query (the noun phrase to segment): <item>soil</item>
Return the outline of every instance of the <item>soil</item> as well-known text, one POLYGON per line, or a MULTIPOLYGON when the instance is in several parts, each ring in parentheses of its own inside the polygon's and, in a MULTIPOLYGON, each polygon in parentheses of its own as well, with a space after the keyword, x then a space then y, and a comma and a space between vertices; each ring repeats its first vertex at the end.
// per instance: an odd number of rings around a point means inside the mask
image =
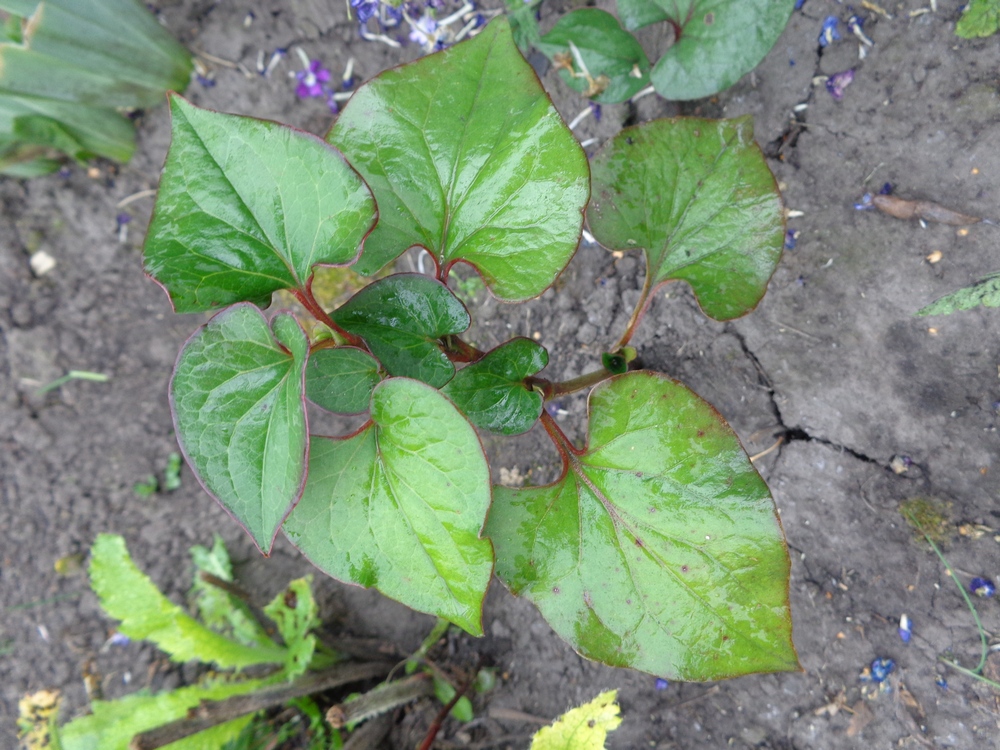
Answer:
MULTIPOLYGON (((849 14, 834 0, 808 0, 760 67, 717 98, 677 105, 652 96, 583 121, 577 136, 605 140, 626 123, 679 113, 729 117, 750 113, 799 232, 755 313, 725 325, 704 318, 686 286, 661 288, 634 338, 645 366, 676 376, 718 407, 753 455, 785 440, 756 463, 778 503, 792 557, 791 602, 802 672, 655 688, 653 676, 587 662, 557 637, 533 607, 494 583, 487 600, 485 638, 453 637, 457 653, 478 653, 503 675, 498 688, 478 702, 475 726, 445 725, 442 748, 468 740, 524 749, 536 723, 495 718, 498 707, 549 719, 609 688, 618 688, 624 721, 608 741, 609 748, 1000 748, 1000 697, 988 687, 943 665, 943 653, 974 667, 980 650, 975 623, 944 568, 901 517, 899 503, 923 497, 947 510, 945 551, 959 578, 1000 573, 999 421, 1000 310, 978 309, 946 317, 914 318, 917 308, 1000 267, 998 227, 926 225, 852 208, 861 195, 890 181, 902 197, 932 200, 973 215, 1000 218, 1000 47, 996 38, 966 42, 954 35, 960 0, 882 2, 892 18, 865 9, 865 32, 875 42, 862 61, 851 34, 820 51, 816 42, 824 16, 849 14), (877 656, 895 660, 890 691, 866 699, 860 673, 877 656), (839 102, 814 78, 850 68, 857 74, 839 102), (896 633, 904 612, 914 625, 908 645, 896 633)), ((161 469, 175 447, 165 388, 179 345, 205 317, 173 315, 164 293, 141 274, 139 251, 153 201, 143 197, 129 204, 128 237, 119 242, 116 203, 156 184, 169 139, 168 113, 162 108, 144 114, 132 164, 27 181, 0 180, 0 605, 0 747, 14 747, 17 700, 30 690, 60 688, 68 717, 86 708, 83 671, 97 672, 108 697, 146 686, 169 688, 194 676, 141 644, 101 651, 114 624, 102 615, 81 571, 56 572, 55 562, 86 553, 98 532, 123 533, 139 566, 179 602, 190 583, 189 547, 221 533, 239 564, 240 582, 263 603, 311 566, 284 540, 266 561, 185 469, 181 489, 140 499, 132 486, 161 469), (37 388, 72 369, 108 373, 107 383, 76 380, 39 397, 37 388), (53 271, 36 279, 27 260, 42 249, 57 261, 53 271)), ((322 100, 297 100, 287 74, 299 65, 291 56, 268 79, 253 73, 258 51, 300 45, 339 76, 350 56, 363 80, 418 53, 359 40, 341 0, 164 1, 158 7, 165 26, 205 58, 217 85, 193 83, 187 95, 200 106, 267 117, 323 134, 333 121, 322 100), (206 56, 242 63, 250 75, 206 56)), ((476 339, 483 345, 537 332, 552 354, 549 377, 563 379, 589 369, 620 332, 643 281, 640 262, 585 244, 555 288, 525 306, 503 306, 482 296, 476 339)), ((330 631, 380 637, 412 651, 434 622, 373 592, 345 586, 317 574, 316 587, 330 631)), ((556 454, 537 430, 513 441, 487 441, 493 464, 543 482, 556 471, 556 454)), ((436 710, 427 702, 394 729, 392 747, 411 748, 436 710)), ((543 80, 567 121, 586 105, 549 71, 543 80)), ((561 404, 560 420, 571 434, 581 435, 585 401, 576 397, 561 404)), ((994 598, 976 602, 986 631, 1000 633, 1000 607, 994 598)), ((573 6, 556 0, 545 5, 545 25, 573 6)), ((666 43, 655 30, 641 35, 650 50, 666 43)))

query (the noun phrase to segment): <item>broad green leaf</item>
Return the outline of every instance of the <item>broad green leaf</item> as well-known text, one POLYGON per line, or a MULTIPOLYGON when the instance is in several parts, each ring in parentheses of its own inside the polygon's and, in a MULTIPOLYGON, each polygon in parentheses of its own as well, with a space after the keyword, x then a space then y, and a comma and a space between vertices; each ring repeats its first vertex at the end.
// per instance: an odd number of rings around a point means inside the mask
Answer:
POLYGON ((713 408, 680 384, 656 373, 634 372, 602 382, 590 395, 589 445, 579 454, 569 454, 566 473, 553 485, 515 490, 497 487, 486 530, 497 551, 497 576, 516 594, 532 600, 552 627, 583 655, 613 666, 630 667, 672 679, 707 681, 755 672, 796 670, 799 664, 792 644, 788 595, 789 560, 779 520, 767 489, 732 432, 713 408))
POLYGON ((474 425, 499 434, 513 435, 525 432, 536 422, 541 412, 543 399, 541 394, 527 388, 523 381, 543 369, 548 364, 548 352, 541 346, 527 338, 515 338, 490 352, 482 359, 458 371, 453 379, 442 388, 442 392, 450 398, 474 425))
POLYGON ((337 347, 330 349, 321 349, 311 354, 306 369, 306 393, 309 400, 326 410, 340 414, 360 414, 368 409, 372 389, 380 381, 379 364, 369 353, 352 347, 337 347))
POLYGON ((959 37, 967 38, 988 37, 1000 30, 1000 0, 970 0, 956 26, 955 32, 959 37))
POLYGON ((443 336, 460 333, 469 327, 471 320, 467 309, 444 284, 421 274, 407 273, 390 276, 368 285, 330 316, 340 326, 363 339, 372 352, 391 375, 415 378, 436 387, 444 385, 454 375, 454 366, 442 350, 437 340, 443 336))
POLYGON ((242 303, 219 313, 189 339, 180 353, 169 388, 179 445, 205 489, 242 524, 264 554, 269 554, 276 531, 302 491, 308 445, 304 398, 303 373, 308 353, 308 340, 296 321, 287 313, 276 316, 270 328, 258 308, 242 303))
MULTIPOLYGON (((568 56, 572 60, 570 41, 576 46, 593 80, 605 75, 608 80, 607 88, 591 98, 600 103, 617 103, 627 100, 647 85, 650 66, 647 56, 635 38, 621 27, 617 19, 605 11, 594 8, 582 8, 562 16, 552 29, 540 39, 539 49, 551 59, 556 55, 568 56)), ((574 61, 573 66, 576 77, 563 67, 559 72, 564 82, 576 91, 586 92, 590 83, 574 61)))
POLYGON ((661 119, 623 130, 593 158, 593 200, 588 210, 588 222, 598 242, 612 250, 643 249, 653 286, 672 280, 689 282, 704 313, 717 320, 728 320, 746 314, 757 305, 780 258, 784 239, 784 219, 780 192, 753 135, 752 119, 744 117, 719 121, 696 118, 661 119))
POLYGON ((316 647, 316 636, 309 632, 320 625, 316 604, 311 591, 311 575, 291 581, 285 590, 276 596, 264 609, 264 613, 275 623, 287 647, 288 655, 285 667, 286 679, 291 680, 303 674, 309 666, 316 647))
POLYGON ((443 617, 475 635, 482 635, 481 607, 493 568, 492 545, 479 535, 490 503, 489 469, 476 433, 449 400, 432 388, 411 379, 389 378, 373 389, 370 423, 349 438, 312 438, 309 479, 302 499, 284 525, 286 536, 321 570, 342 581, 374 588, 414 609, 443 617))
POLYGON ((85 160, 88 156, 87 150, 79 140, 59 121, 49 117, 38 115, 25 115, 15 119, 13 132, 15 138, 24 143, 50 147, 58 150, 77 160, 85 160))
POLYGON ((256 664, 281 664, 285 661, 286 650, 275 645, 252 647, 236 643, 205 627, 164 596, 147 576, 140 571, 131 560, 122 537, 108 534, 100 534, 91 549, 90 575, 92 588, 99 598, 103 609, 110 617, 120 620, 118 631, 132 639, 148 640, 167 653, 173 661, 182 662, 197 660, 207 664, 213 662, 222 668, 241 668, 256 664))
POLYGON ((975 283, 969 286, 947 295, 920 309, 916 314, 920 316, 935 315, 945 315, 958 311, 971 309, 979 306, 988 307, 1000 307, 1000 273, 994 273, 986 276, 975 283))
POLYGON ((534 735, 530 750, 604 750, 607 733, 616 729, 621 724, 616 690, 610 690, 599 695, 593 700, 563 714, 553 725, 544 727, 534 735))
POLYGON ((315 264, 349 264, 357 255, 360 244, 376 221, 375 201, 359 176, 336 150, 309 134, 272 122, 199 109, 177 95, 171 96, 172 138, 144 251, 146 272, 165 287, 177 312, 198 312, 247 300, 265 308, 275 290, 304 288, 315 264))
POLYGON ((653 0, 616 0, 618 14, 627 30, 633 31, 657 22, 666 21, 670 16, 653 0))
POLYGON ((678 29, 677 38, 655 65, 649 77, 660 95, 671 100, 690 100, 709 96, 730 86, 762 60, 782 33, 794 7, 794 0, 655 0, 670 22, 678 29))
POLYGON ((533 72, 517 50, 507 20, 500 16, 474 38, 410 64, 388 70, 360 88, 345 107, 328 137, 363 175, 380 205, 380 222, 367 241, 356 270, 371 275, 413 245, 425 247, 443 269, 464 260, 478 269, 493 294, 504 300, 524 300, 543 293, 569 261, 578 243, 588 192, 586 155, 566 127, 533 72))

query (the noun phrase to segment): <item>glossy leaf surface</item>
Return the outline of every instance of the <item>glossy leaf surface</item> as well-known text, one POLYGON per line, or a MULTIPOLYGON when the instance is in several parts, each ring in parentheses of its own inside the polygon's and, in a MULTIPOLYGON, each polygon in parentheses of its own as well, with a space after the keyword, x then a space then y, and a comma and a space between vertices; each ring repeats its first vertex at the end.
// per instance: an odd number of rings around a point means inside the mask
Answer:
POLYGON ((396 376, 411 377, 437 387, 444 385, 454 375, 454 366, 441 349, 437 339, 466 330, 471 322, 468 312, 459 299, 442 283, 421 274, 396 274, 374 282, 359 292, 331 315, 336 324, 361 337, 388 372, 396 376))
MULTIPOLYGON (((592 78, 607 77, 608 85, 603 91, 591 98, 600 103, 618 103, 626 100, 648 85, 649 61, 644 51, 635 38, 622 28, 618 20, 608 12, 594 8, 583 8, 563 15, 552 29, 541 38, 539 49, 551 59, 556 55, 571 55, 569 41, 576 46, 592 78)), ((575 77, 565 69, 560 69, 560 75, 565 83, 576 91, 585 92, 589 83, 574 62, 575 77)))
POLYGON ((380 379, 378 362, 368 353, 352 347, 337 347, 332 349, 321 349, 311 354, 306 369, 306 394, 310 401, 329 411, 340 414, 360 414, 367 410, 372 390, 380 379))
POLYGON ((548 364, 548 352, 541 346, 527 338, 516 338, 496 348, 480 360, 458 371, 455 376, 442 390, 458 407, 475 426, 500 434, 511 435, 523 433, 532 427, 541 413, 543 398, 541 394, 527 388, 523 380, 543 369, 548 364))
POLYGON ((655 64, 650 77, 658 93, 669 100, 688 100, 709 96, 730 86, 762 60, 782 33, 794 7, 794 0, 655 0, 668 19, 679 28, 678 38, 655 64))
POLYGON ((797 670, 797 658, 792 644, 788 595, 789 561, 774 504, 731 429, 711 407, 680 384, 654 373, 639 372, 615 377, 596 387, 590 397, 589 444, 581 454, 570 456, 568 471, 554 485, 516 490, 498 487, 486 530, 497 552, 497 576, 515 593, 534 601, 553 628, 582 654, 614 666, 632 667, 671 679, 706 681, 755 672, 797 670))
POLYGON ((375 201, 358 175, 337 151, 313 136, 276 123, 199 109, 176 95, 171 97, 172 138, 144 251, 146 271, 166 288, 178 313, 204 311, 246 300, 266 308, 274 290, 303 288, 315 264, 348 264, 356 257, 361 242, 376 221, 375 201))
POLYGON ((303 387, 303 371, 308 353, 308 342, 297 322, 288 314, 277 315, 270 328, 260 311, 246 303, 225 310, 196 332, 181 351, 170 386, 176 432, 186 459, 205 488, 240 522, 265 554, 269 553, 276 531, 301 492, 308 446, 303 387))
POLYGON ((449 401, 436 390, 415 380, 391 378, 377 385, 372 395, 371 422, 350 438, 312 438, 309 479, 301 501, 285 523, 286 536, 321 570, 340 580, 374 588, 412 608, 446 618, 474 635, 482 635, 481 606, 492 572, 493 557, 490 542, 479 537, 490 501, 489 471, 476 432, 449 401))
POLYGON ((380 206, 380 222, 366 242, 357 270, 370 275, 414 245, 425 247, 443 267, 464 259, 476 267, 495 296, 507 300, 525 300, 543 292, 568 262, 578 243, 588 192, 586 156, 570 131, 566 128, 532 70, 516 49, 506 18, 497 18, 473 39, 382 74, 360 88, 342 111, 327 139, 345 154, 371 187, 380 206))
POLYGON ((747 313, 757 305, 780 258, 784 239, 784 220, 780 192, 753 135, 752 121, 748 117, 719 121, 696 118, 664 119, 625 129, 593 158, 593 200, 588 210, 588 222, 598 242, 612 250, 643 249, 654 286, 673 279, 689 282, 703 311, 716 320, 728 320, 747 313))

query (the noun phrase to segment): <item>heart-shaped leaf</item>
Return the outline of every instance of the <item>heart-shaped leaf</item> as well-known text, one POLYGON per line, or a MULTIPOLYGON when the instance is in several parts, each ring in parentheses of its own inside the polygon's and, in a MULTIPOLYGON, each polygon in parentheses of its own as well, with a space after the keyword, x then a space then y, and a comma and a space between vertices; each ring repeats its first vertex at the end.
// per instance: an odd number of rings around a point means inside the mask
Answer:
POLYGON ((261 312, 250 304, 239 304, 219 313, 189 339, 180 353, 169 388, 178 440, 188 462, 207 491, 242 524, 264 554, 269 554, 277 529, 300 495, 303 486, 308 445, 302 376, 308 354, 308 340, 294 318, 282 313, 272 321, 273 334, 261 312))
POLYGON ((368 409, 372 390, 381 378, 379 371, 379 363, 368 353, 352 347, 337 347, 330 349, 321 349, 312 353, 307 364, 305 378, 306 394, 310 401, 329 411, 340 414, 360 414, 368 409))
POLYGON ((789 560, 774 503, 733 433, 713 408, 680 384, 652 372, 638 372, 615 377, 596 387, 590 397, 589 445, 581 452, 567 453, 567 469, 562 478, 549 486, 516 490, 498 487, 486 530, 497 552, 497 576, 515 593, 534 601, 553 628, 582 654, 614 666, 630 667, 673 679, 706 681, 755 672, 796 670, 799 664, 792 644, 788 595, 789 560))
POLYGON ((471 320, 466 308, 443 283, 422 275, 409 273, 393 275, 375 282, 359 292, 330 316, 342 328, 362 338, 390 375, 416 378, 435 387, 443 386, 454 375, 454 366, 441 349, 437 339, 447 335, 460 333, 469 327, 471 320))
POLYGON ((496 348, 480 360, 458 371, 442 390, 458 407, 475 426, 500 434, 511 435, 523 433, 532 427, 541 413, 543 398, 541 394, 527 388, 524 383, 525 378, 535 374, 548 364, 548 352, 541 346, 527 338, 516 338, 496 348))
POLYGON ((313 438, 310 452, 309 479, 301 501, 285 523, 285 534, 319 569, 340 580, 374 588, 414 609, 442 616, 477 636, 482 634, 481 607, 492 572, 493 558, 490 542, 479 536, 490 501, 489 471, 476 433, 450 401, 433 388, 413 380, 393 378, 382 381, 372 392, 371 422, 349 438, 313 438))
POLYGON ((198 312, 246 300, 266 308, 274 290, 304 288, 315 264, 348 264, 356 258, 360 244, 378 217, 374 200, 359 176, 336 150, 311 135, 272 122, 202 110, 175 95, 170 98, 173 134, 144 251, 146 272, 166 288, 177 312, 198 312))
POLYGON ((658 93, 669 100, 688 100, 702 98, 718 92, 732 85, 761 61, 782 33, 793 10, 795 0, 655 0, 677 31, 676 41, 655 64, 650 77, 658 93))
POLYGON ((715 121, 697 118, 661 119, 623 130, 593 158, 593 200, 588 210, 588 223, 598 241, 609 249, 643 249, 652 286, 671 280, 685 280, 691 285, 704 312, 716 320, 728 320, 750 312, 761 298, 780 258, 784 239, 784 219, 781 198, 774 179, 754 138, 751 118, 715 121))
POLYGON ((617 103, 627 100, 647 85, 650 66, 647 56, 635 38, 622 28, 618 20, 608 12, 594 8, 583 8, 564 15, 540 41, 539 48, 549 58, 557 61, 562 79, 574 90, 582 92, 600 103, 617 103), (590 76, 590 81, 579 67, 571 52, 570 41, 577 48, 590 76), (591 86, 601 89, 596 93, 589 92, 591 86))
POLYGON ((564 125, 533 71, 517 51, 506 18, 496 18, 474 39, 384 73, 360 88, 345 107, 327 138, 343 152, 371 187, 380 207, 380 222, 367 241, 356 269, 370 275, 412 246, 424 246, 444 269, 460 260, 477 267, 491 291, 502 300, 524 300, 538 295, 548 287, 570 259, 578 243, 589 188, 587 159, 576 140, 564 125))

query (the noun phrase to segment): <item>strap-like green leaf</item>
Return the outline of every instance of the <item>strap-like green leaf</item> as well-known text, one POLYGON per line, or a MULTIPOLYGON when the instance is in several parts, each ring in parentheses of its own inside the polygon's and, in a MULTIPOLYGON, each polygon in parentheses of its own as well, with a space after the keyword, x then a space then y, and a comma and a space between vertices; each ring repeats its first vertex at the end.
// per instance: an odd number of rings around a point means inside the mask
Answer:
POLYGON ((268 555, 280 524, 298 498, 303 485, 308 444, 304 401, 303 372, 308 352, 308 340, 293 317, 282 313, 273 320, 274 337, 260 311, 246 303, 224 310, 195 333, 181 351, 169 386, 178 441, 199 481, 245 528, 259 548, 268 555))
POLYGON ((796 670, 799 665, 792 645, 788 593, 789 561, 779 521, 769 493, 729 427, 710 406, 680 384, 654 373, 638 372, 615 377, 596 387, 590 398, 589 445, 580 455, 568 455, 568 470, 558 482, 544 487, 515 490, 498 487, 486 530, 497 552, 497 576, 515 593, 533 601, 554 629, 584 655, 615 666, 631 667, 669 678, 705 681, 755 672, 796 670))
POLYGON ((425 247, 443 267, 463 259, 477 268, 494 295, 506 300, 525 300, 543 292, 568 262, 578 244, 582 212, 588 199, 587 158, 560 118, 533 71, 517 51, 506 18, 496 18, 475 38, 380 75, 359 89, 346 106, 327 138, 343 152, 372 188, 380 207, 380 222, 368 240, 356 269, 370 275, 414 245, 425 247))
POLYGON ((784 221, 781 198, 774 179, 754 138, 750 117, 719 121, 696 118, 661 119, 623 130, 593 158, 593 200, 588 210, 588 223, 601 245, 616 250, 644 249, 649 273, 653 285, 676 279, 690 283, 704 312, 716 320, 727 320, 746 314, 757 305, 779 260, 784 242, 784 221))
POLYGON ((451 402, 434 389, 411 379, 390 378, 377 385, 372 395, 371 422, 354 435, 344 439, 312 438, 309 479, 302 499, 284 525, 286 535, 319 569, 340 580, 374 588, 414 609, 442 616, 476 635, 482 634, 481 607, 492 572, 493 557, 490 543, 479 536, 490 501, 489 472, 477 435, 451 402))
POLYGON ((377 217, 374 199, 358 175, 337 151, 313 136, 276 123, 201 110, 178 96, 171 96, 173 134, 145 247, 145 270, 166 288, 177 312, 205 311, 245 300, 266 308, 274 290, 304 288, 315 264, 350 264, 377 217))
POLYGON ((368 353, 352 347, 338 347, 330 349, 321 349, 311 354, 306 370, 306 394, 310 401, 329 411, 340 414, 360 414, 368 409, 372 390, 381 378, 379 371, 379 363, 368 353))
POLYGON ((972 309, 978 306, 989 307, 1000 307, 1000 273, 994 273, 986 276, 971 285, 944 296, 919 310, 916 315, 921 316, 950 314, 957 311, 972 309))

